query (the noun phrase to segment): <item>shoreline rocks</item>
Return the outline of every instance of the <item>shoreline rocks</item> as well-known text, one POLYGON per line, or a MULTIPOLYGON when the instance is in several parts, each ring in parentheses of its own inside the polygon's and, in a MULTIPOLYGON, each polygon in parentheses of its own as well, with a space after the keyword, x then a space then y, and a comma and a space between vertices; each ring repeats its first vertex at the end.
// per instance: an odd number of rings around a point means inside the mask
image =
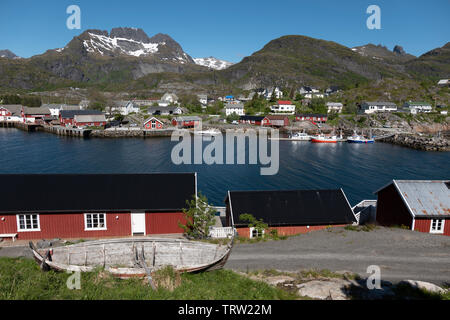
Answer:
POLYGON ((450 151, 450 141, 444 138, 438 138, 434 137, 432 138, 415 135, 401 134, 396 134, 396 135, 379 140, 383 142, 404 146, 418 150, 431 151, 450 151))

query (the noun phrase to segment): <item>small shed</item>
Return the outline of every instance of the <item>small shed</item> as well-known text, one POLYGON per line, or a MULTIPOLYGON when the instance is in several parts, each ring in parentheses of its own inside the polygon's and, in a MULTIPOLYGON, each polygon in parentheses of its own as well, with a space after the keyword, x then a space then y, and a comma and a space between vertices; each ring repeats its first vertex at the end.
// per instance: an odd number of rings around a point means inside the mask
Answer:
POLYGON ((412 230, 429 233, 437 234, 450 235, 450 180, 394 180, 375 192, 378 197, 376 213, 376 221, 380 224, 386 226, 406 226, 412 230))
POLYGON ((264 126, 268 126, 279 127, 289 126, 290 122, 288 116, 282 115, 268 115, 266 116, 265 116, 262 122, 263 127, 264 126))

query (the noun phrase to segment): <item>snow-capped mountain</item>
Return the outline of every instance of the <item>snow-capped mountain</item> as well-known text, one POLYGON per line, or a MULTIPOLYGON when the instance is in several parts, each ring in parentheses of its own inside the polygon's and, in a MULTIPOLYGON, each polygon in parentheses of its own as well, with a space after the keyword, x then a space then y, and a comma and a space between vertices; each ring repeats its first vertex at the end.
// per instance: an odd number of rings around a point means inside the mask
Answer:
MULTIPOLYGON (((134 28, 113 28, 110 33, 100 30, 88 30, 79 36, 77 40, 82 41, 83 49, 89 54, 113 57, 124 56, 142 57, 153 56, 168 62, 174 62, 182 64, 194 62, 190 56, 184 52, 180 45, 169 36, 164 34, 157 34, 150 38, 142 29, 134 28)), ((68 48, 66 47, 54 50, 59 53, 63 52, 68 48)))
POLYGON ((198 65, 204 66, 212 69, 219 70, 225 69, 233 65, 233 63, 223 60, 212 57, 209 57, 205 58, 193 58, 194 62, 198 65))

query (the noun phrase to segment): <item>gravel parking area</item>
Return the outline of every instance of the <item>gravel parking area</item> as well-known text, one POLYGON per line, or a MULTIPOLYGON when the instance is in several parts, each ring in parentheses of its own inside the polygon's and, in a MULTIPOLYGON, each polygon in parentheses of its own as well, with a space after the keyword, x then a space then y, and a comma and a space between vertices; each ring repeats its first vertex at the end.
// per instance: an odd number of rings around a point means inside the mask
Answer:
POLYGON ((407 279, 427 281, 442 285, 450 285, 450 237, 422 233, 403 229, 378 227, 371 231, 351 231, 340 227, 303 234, 285 240, 261 242, 250 244, 236 244, 225 267, 231 269, 243 271, 252 270, 274 269, 286 271, 293 271, 313 269, 321 270, 326 269, 333 271, 349 271, 358 274, 362 277, 368 277, 367 269, 368 265, 379 265, 381 272, 381 279, 394 282, 407 279))

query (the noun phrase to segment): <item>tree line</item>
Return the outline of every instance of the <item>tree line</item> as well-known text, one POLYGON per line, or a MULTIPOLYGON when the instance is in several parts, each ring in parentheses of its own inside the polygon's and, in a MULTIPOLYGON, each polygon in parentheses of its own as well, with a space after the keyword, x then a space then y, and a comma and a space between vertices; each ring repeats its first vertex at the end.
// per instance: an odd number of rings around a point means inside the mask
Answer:
POLYGON ((10 95, 6 95, 0 96, 0 100, 2 104, 17 104, 29 107, 39 107, 42 105, 42 101, 40 97, 34 96, 21 96, 12 94, 10 95))

